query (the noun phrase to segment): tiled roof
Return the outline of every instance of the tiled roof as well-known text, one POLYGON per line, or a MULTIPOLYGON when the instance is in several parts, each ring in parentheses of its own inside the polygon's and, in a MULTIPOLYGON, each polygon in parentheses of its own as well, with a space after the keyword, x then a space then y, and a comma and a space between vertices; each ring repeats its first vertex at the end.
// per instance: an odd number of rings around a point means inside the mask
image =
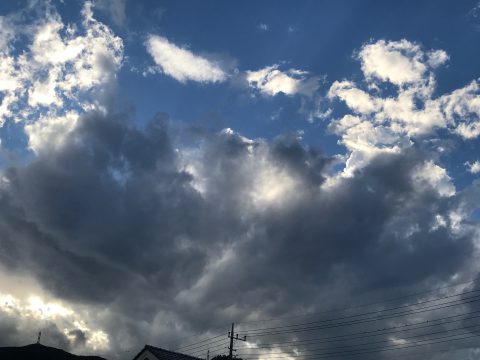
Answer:
POLYGON ((142 351, 148 350, 160 360, 203 360, 203 359, 180 353, 167 350, 149 345, 145 345, 144 349, 133 359, 137 359, 138 356, 144 352, 142 351))

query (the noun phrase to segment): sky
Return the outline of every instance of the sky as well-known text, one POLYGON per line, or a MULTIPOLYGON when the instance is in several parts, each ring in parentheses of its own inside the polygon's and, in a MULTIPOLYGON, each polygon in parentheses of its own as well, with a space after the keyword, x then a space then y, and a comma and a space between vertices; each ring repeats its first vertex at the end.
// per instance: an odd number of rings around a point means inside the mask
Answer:
POLYGON ((34 343, 40 330, 43 343, 79 354, 95 354, 111 359, 130 360, 147 344, 200 356, 225 353, 231 322, 246 342, 236 341, 237 355, 246 360, 337 358, 379 359, 408 358, 433 360, 480 359, 478 305, 480 192, 480 3, 476 1, 289 1, 18 0, 0 2, 0 347, 34 343))

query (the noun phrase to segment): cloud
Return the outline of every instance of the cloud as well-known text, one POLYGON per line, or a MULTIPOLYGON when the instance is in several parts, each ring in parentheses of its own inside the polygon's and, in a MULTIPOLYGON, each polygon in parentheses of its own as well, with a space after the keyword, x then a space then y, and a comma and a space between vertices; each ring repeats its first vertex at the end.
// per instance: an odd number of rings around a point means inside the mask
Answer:
POLYGON ((476 80, 463 87, 437 97, 434 96, 436 84, 434 70, 450 58, 443 50, 426 51, 419 45, 406 40, 390 41, 381 40, 363 45, 357 57, 360 62, 366 83, 360 85, 348 80, 334 81, 327 94, 329 100, 340 99, 352 113, 332 121, 328 127, 341 138, 341 143, 345 145, 350 152, 344 174, 349 176, 356 170, 368 163, 370 159, 382 152, 397 152, 413 145, 418 138, 432 136, 441 129, 445 129, 466 139, 473 139, 480 135, 480 103, 479 86, 476 80), (395 85, 394 89, 387 87, 389 83, 395 85))
POLYGON ((344 101, 348 107, 358 113, 362 113, 367 114, 378 111, 381 106, 381 100, 372 97, 366 92, 357 88, 355 84, 349 81, 335 81, 331 86, 328 93, 328 97, 331 99, 337 97, 344 101))
POLYGON ((437 190, 438 194, 441 196, 453 196, 456 191, 451 178, 447 173, 445 169, 433 163, 433 161, 427 161, 416 169, 416 172, 413 176, 414 181, 416 182, 418 186, 424 186, 424 183, 428 183, 428 186, 437 190))
POLYGON ((280 93, 291 96, 298 94, 300 94, 311 97, 316 90, 318 89, 320 80, 318 77, 308 77, 308 72, 295 69, 290 69, 284 72, 279 69, 279 65, 275 64, 256 71, 246 71, 246 80, 250 87, 260 91, 263 94, 267 96, 274 96, 280 93))
POLYGON ((264 23, 260 23, 258 26, 258 28, 262 31, 267 31, 269 30, 269 26, 268 25, 264 23))
POLYGON ((48 6, 43 19, 34 21, 26 32, 24 24, 18 23, 20 17, 17 13, 3 18, 8 25, 4 35, 0 52, 0 63, 3 71, 0 77, 0 92, 3 96, 0 106, 0 126, 7 121, 26 122, 31 150, 38 152, 56 142, 61 141, 62 129, 71 130, 75 119, 86 110, 99 106, 103 93, 115 83, 116 73, 123 63, 123 42, 107 27, 93 18, 91 2, 86 2, 82 10, 82 20, 80 28, 64 24, 55 9, 48 6), (15 51, 11 43, 18 38, 26 39, 26 48, 21 52, 15 51), (65 123, 61 128, 59 122, 65 123), (40 123, 35 121, 41 117, 40 123))
POLYGON ((477 174, 480 173, 480 161, 476 160, 478 161, 476 161, 472 163, 466 162, 465 164, 467 167, 469 172, 473 174, 477 174))
MULTIPOLYGON (((349 305, 424 291, 411 299, 413 303, 426 299, 425 291, 477 273, 478 231, 469 214, 478 207, 479 191, 477 184, 458 191, 438 158, 419 146, 414 137, 447 126, 455 133, 458 123, 475 122, 476 83, 434 99, 432 69, 445 58, 441 53, 425 52, 415 45, 381 46, 391 52, 376 70, 366 74, 366 89, 349 80, 334 83, 329 92, 330 98, 343 100, 352 112, 332 121, 329 126, 347 148, 345 156, 350 176, 337 176, 338 158, 325 155, 319 148, 305 145, 300 135, 284 134, 270 140, 245 137, 231 129, 199 132, 194 141, 185 141, 184 133, 170 124, 167 114, 158 113, 140 129, 121 108, 112 88, 123 58, 123 43, 109 28, 93 19, 90 2, 82 12, 82 32, 64 24, 53 11, 33 26, 23 57, 14 54, 9 30, 4 37, 5 71, 3 107, 13 113, 14 107, 5 102, 9 95, 24 114, 25 131, 34 154, 28 161, 7 163, 0 172, 0 257, 6 281, 2 281, 0 340, 18 344, 31 338, 31 326, 46 328, 50 343, 70 349, 108 352, 108 356, 127 360, 147 342, 170 348, 189 342, 184 336, 200 332, 209 335, 230 322, 319 311, 342 304, 349 305), (395 81, 399 92, 393 96, 381 95, 381 81, 395 81), (391 71, 389 66, 397 60, 412 72, 407 78, 391 71), (21 285, 13 272, 31 279, 21 285), (16 70, 25 69, 32 78, 28 81, 16 70), (424 106, 419 108, 414 100, 420 99, 424 106)), ((180 81, 221 82, 228 78, 221 66, 152 34, 146 42, 162 71, 180 81)), ((268 97, 278 94, 312 96, 320 80, 294 68, 283 72, 277 65, 246 73, 252 87, 268 97)), ((376 322, 371 329, 430 319, 426 314, 376 322)), ((338 330, 326 329, 320 334, 335 336, 338 330)), ((385 309, 388 304, 378 304, 374 309, 385 309)), ((356 345, 347 339, 342 345, 356 345)), ((379 339, 390 341, 383 333, 379 339)))
POLYGON ((126 0, 95 0, 95 7, 108 13, 116 25, 121 26, 125 25, 126 19, 126 0))
POLYGON ((466 139, 474 139, 480 136, 480 87, 478 81, 476 80, 462 88, 455 90, 451 94, 445 95, 440 99, 444 107, 446 116, 448 120, 456 125, 454 132, 466 139))
MULTIPOLYGON (((280 66, 277 64, 253 71, 240 72, 236 67, 236 60, 222 56, 214 55, 202 56, 195 54, 186 48, 177 46, 164 37, 150 34, 145 44, 149 53, 153 58, 158 68, 151 67, 144 72, 145 75, 157 72, 161 72, 173 78, 182 83, 189 81, 194 81, 202 83, 221 83, 230 79, 235 83, 246 83, 249 87, 258 91, 265 96, 274 96, 280 93, 290 96, 298 94, 308 97, 312 97, 319 87, 321 79, 317 76, 311 76, 308 72, 296 69, 291 69, 284 71, 279 70, 280 66)), ((260 28, 263 32, 268 30, 265 24, 261 24, 260 28)))
POLYGON ((385 40, 380 40, 376 42, 367 44, 362 47, 358 55, 365 78, 370 79, 378 79, 382 81, 387 81, 400 86, 405 84, 414 83, 422 81, 428 65, 433 68, 443 64, 448 59, 448 55, 442 50, 434 51, 426 54, 422 51, 420 46, 406 40, 386 42, 385 40))
POLYGON ((478 1, 471 9, 467 14, 467 18, 471 24, 471 25, 477 29, 479 28, 480 24, 480 4, 478 1))
POLYGON ((48 151, 62 146, 67 136, 76 126, 80 115, 76 111, 71 111, 62 116, 42 116, 36 121, 29 124, 25 125, 24 129, 29 141, 29 147, 37 153, 44 151, 48 151))
POLYGON ((195 54, 185 48, 180 47, 170 42, 164 37, 153 35, 149 35, 146 44, 147 50, 154 60, 160 71, 167 75, 172 77, 178 81, 184 83, 188 81, 194 81, 202 83, 210 83, 223 82, 227 80, 227 75, 218 62, 211 61, 204 57, 195 54))
POLYGON ((34 279, 28 276, 9 273, 3 266, 0 275, 0 282, 2 286, 2 292, 0 292, 0 313, 4 320, 0 329, 0 346, 21 346, 33 341, 32 329, 42 331, 42 339, 51 346, 74 350, 76 352, 92 354, 96 352, 104 352, 109 350, 108 334, 97 328, 91 328, 93 321, 88 316, 88 309, 82 306, 70 307, 57 299, 49 298, 34 279), (85 322, 84 318, 89 318, 90 325, 85 322), (13 292, 7 295, 5 291, 13 292))
MULTIPOLYGON (((44 289, 70 309, 69 303, 85 304, 90 309, 105 308, 98 316, 84 315, 87 328, 99 328, 108 335, 110 349, 121 352, 163 339, 161 346, 175 347, 186 328, 206 332, 231 320, 283 315, 304 307, 313 311, 336 304, 359 289, 368 290, 394 291, 447 281, 472 259, 472 234, 461 225, 469 219, 461 204, 462 192, 454 192, 443 169, 412 149, 390 154, 380 153, 353 177, 340 179, 334 187, 324 188, 332 160, 316 149, 304 146, 298 136, 282 136, 272 141, 246 138, 231 130, 201 136, 197 145, 178 147, 172 142, 166 117, 159 113, 143 131, 132 127, 122 114, 94 112, 82 116, 73 130, 65 134, 65 140, 47 153, 40 153, 28 164, 11 166, 3 172, 4 181, 0 193, 0 253, 8 255, 5 265, 12 271, 19 269, 35 277, 44 289), (444 225, 435 227, 441 217, 444 225), (325 297, 325 292, 338 295, 325 297)), ((71 327, 65 332, 58 326, 70 348, 83 344, 71 327)))

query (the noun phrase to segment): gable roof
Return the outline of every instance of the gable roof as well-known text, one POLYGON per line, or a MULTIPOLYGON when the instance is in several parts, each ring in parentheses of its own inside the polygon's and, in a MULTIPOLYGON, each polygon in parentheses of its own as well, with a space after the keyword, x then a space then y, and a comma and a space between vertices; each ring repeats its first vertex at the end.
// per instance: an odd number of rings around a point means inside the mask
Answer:
POLYGON ((141 352, 137 354, 133 360, 135 360, 146 350, 152 353, 156 357, 160 360, 205 360, 200 358, 168 350, 156 347, 149 345, 145 345, 141 352))

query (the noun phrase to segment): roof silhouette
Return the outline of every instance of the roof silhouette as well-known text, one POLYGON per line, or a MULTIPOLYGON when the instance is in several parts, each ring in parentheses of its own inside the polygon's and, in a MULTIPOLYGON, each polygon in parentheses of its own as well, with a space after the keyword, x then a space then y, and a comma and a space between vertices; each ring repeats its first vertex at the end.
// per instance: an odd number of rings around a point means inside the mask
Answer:
POLYGON ((149 345, 145 345, 145 347, 137 354, 133 360, 136 360, 143 351, 147 350, 160 360, 205 360, 200 358, 180 353, 156 347, 149 345))
POLYGON ((31 359, 40 360, 105 360, 104 358, 96 356, 81 356, 72 354, 60 349, 54 348, 37 343, 19 347, 0 347, 0 359, 17 360, 33 360, 31 359))

